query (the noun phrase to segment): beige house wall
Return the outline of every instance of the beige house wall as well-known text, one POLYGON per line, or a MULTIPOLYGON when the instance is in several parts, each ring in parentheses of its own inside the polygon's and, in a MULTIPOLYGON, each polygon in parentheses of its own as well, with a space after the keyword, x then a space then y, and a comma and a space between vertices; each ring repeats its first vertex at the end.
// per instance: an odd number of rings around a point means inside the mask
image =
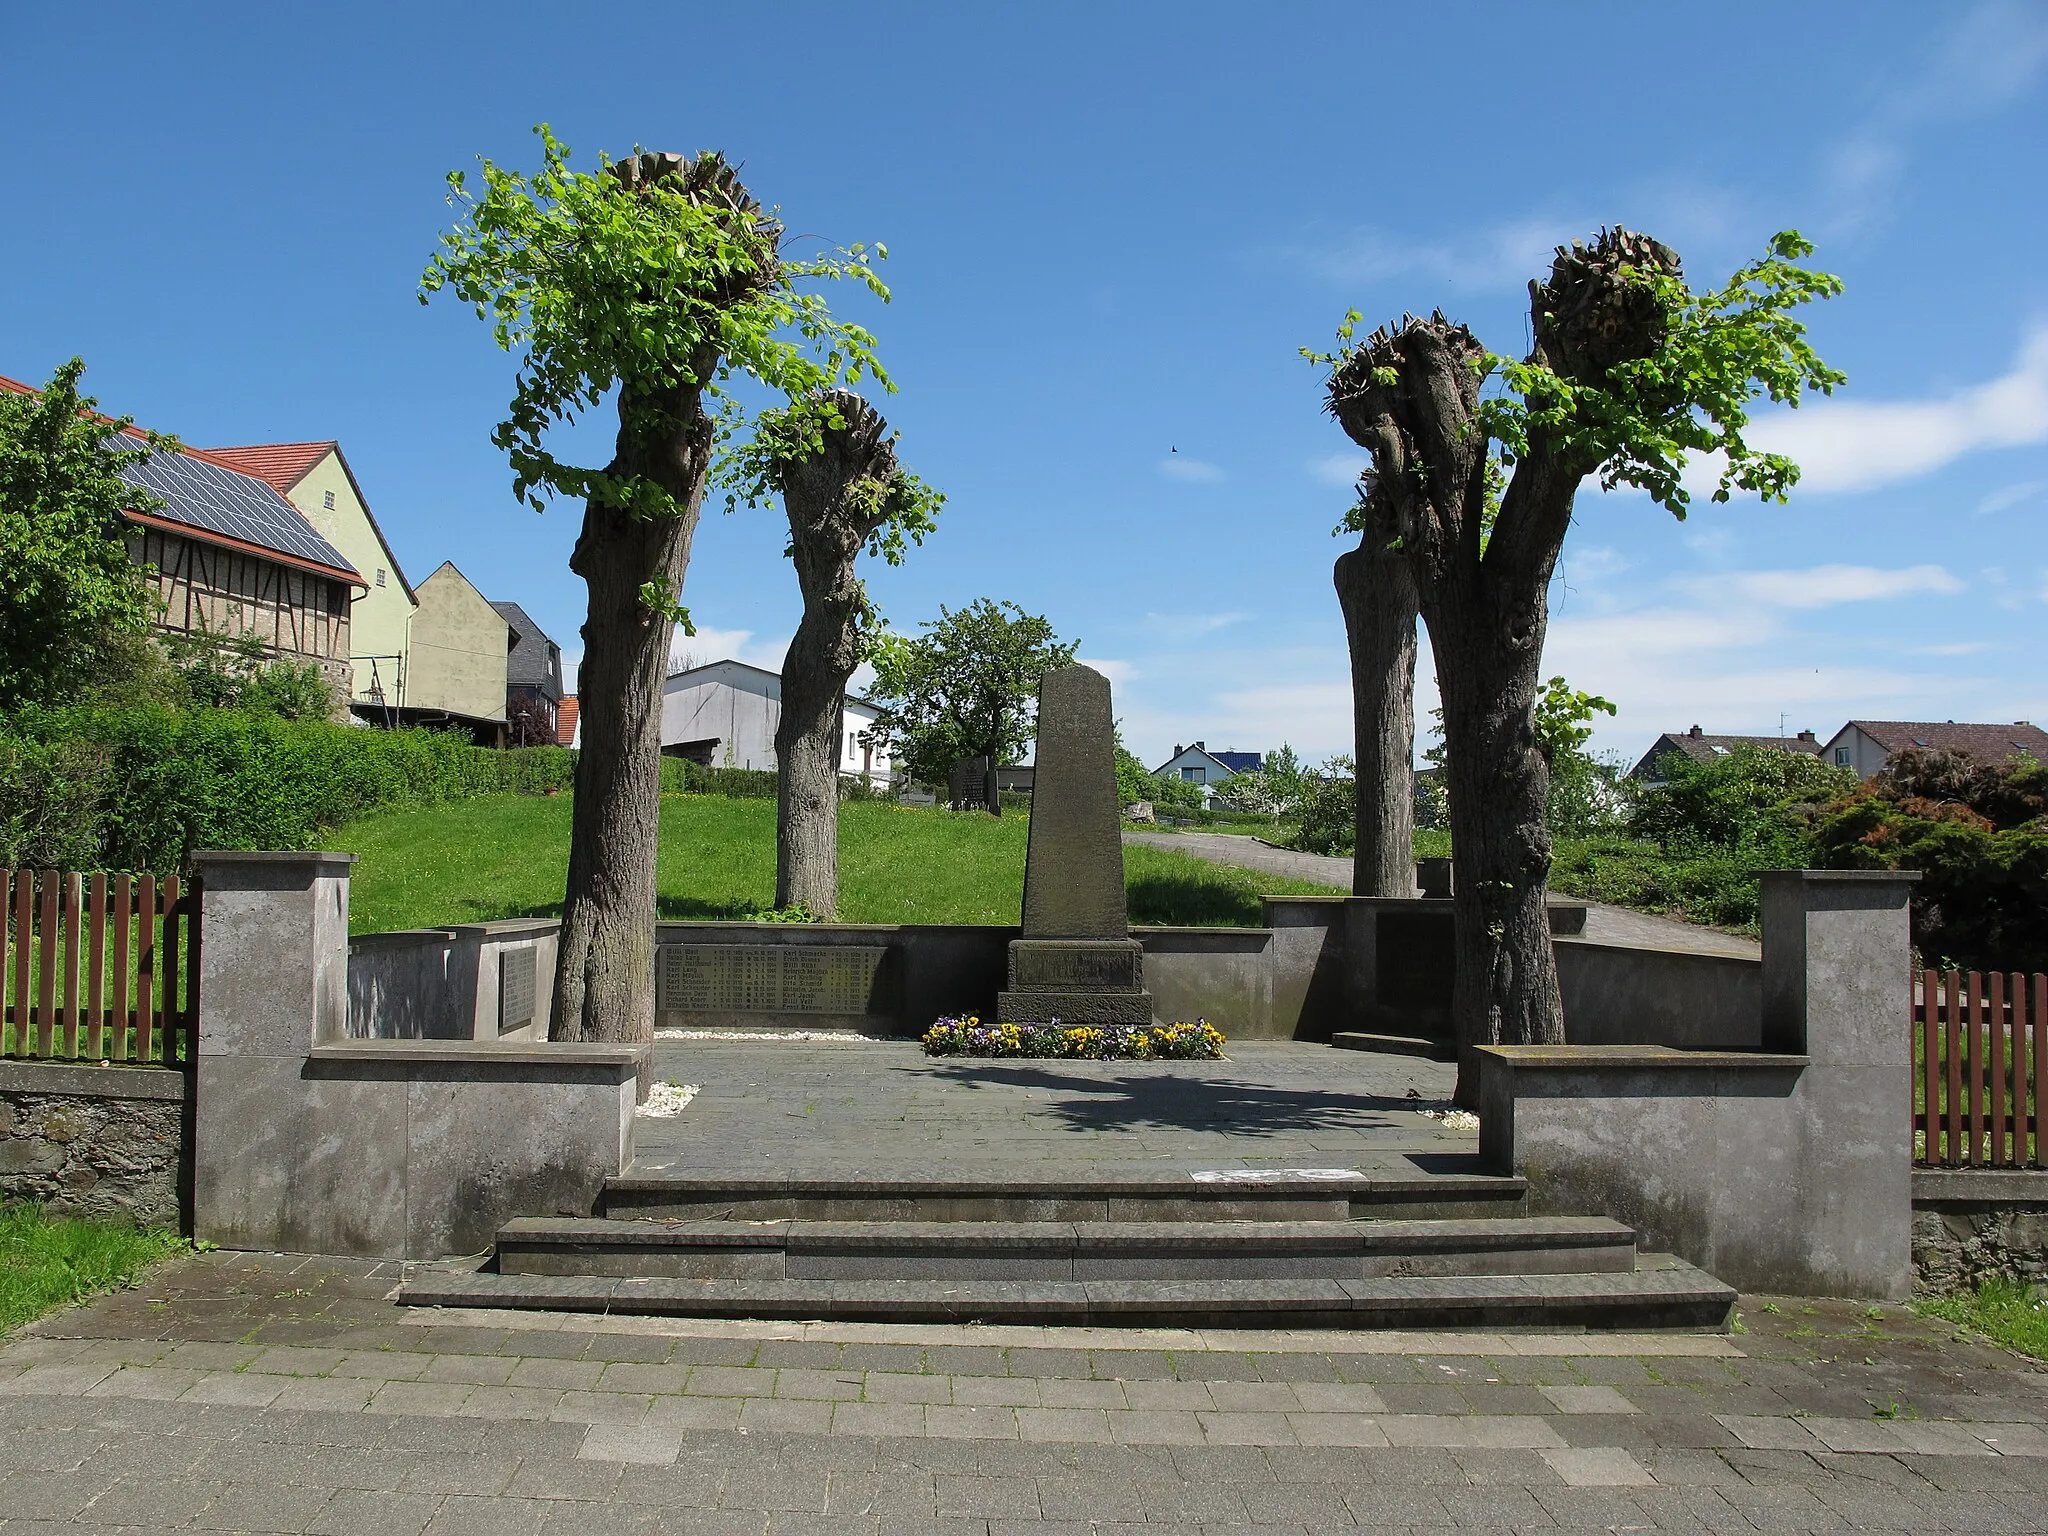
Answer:
POLYGON ((416 588, 420 605, 412 617, 406 705, 413 710, 437 710, 481 720, 504 721, 506 717, 509 626, 452 563, 445 563, 416 588))
POLYGON ((406 695, 405 678, 415 604, 392 557, 383 544, 337 452, 329 451, 288 493, 289 500, 362 575, 367 587, 355 595, 351 615, 351 693, 353 700, 399 706, 418 704, 406 695))

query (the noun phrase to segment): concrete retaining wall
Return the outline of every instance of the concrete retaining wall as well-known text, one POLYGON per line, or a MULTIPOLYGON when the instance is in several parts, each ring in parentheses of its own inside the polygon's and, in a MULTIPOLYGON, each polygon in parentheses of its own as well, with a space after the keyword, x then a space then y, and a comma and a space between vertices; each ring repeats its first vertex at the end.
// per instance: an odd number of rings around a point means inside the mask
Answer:
POLYGON ((0 1200, 38 1202, 55 1215, 130 1220, 138 1225, 182 1229, 185 1221, 181 1198, 186 1080, 178 1069, 0 1061, 0 1200))
POLYGON ((1984 1278, 1995 1277, 2038 1285, 2048 1282, 2048 1170, 1920 1169, 1912 1174, 1913 1227, 1912 1237, 1917 1289, 1936 1295, 1971 1290, 1984 1278))
POLYGON ((354 937, 348 942, 348 1037, 358 1039, 427 1040, 546 1039, 558 953, 559 920, 520 919, 436 929, 394 931, 354 937), (535 1012, 531 1025, 501 1032, 500 977, 505 955, 527 950, 535 952, 535 1012))
POLYGON ((1665 1247, 1744 1290, 1902 1299, 1913 1285, 1909 1110, 1911 1048, 1906 1008, 1909 892, 1917 876, 1873 871, 1772 871, 1763 875, 1760 1051, 1675 1050, 1649 1045, 1496 1046, 1479 1050, 1481 1158, 1489 1167, 1528 1178, 1533 1211, 1610 1215, 1636 1226, 1650 1247, 1665 1247))
MULTIPOLYGON (((474 1039, 350 1039, 352 996, 370 1008, 397 995, 382 984, 357 995, 351 985, 346 915, 350 854, 200 854, 204 893, 194 1150, 193 1235, 228 1247, 427 1259, 483 1250, 502 1221, 516 1215, 589 1212, 604 1179, 623 1170, 632 1155, 633 1106, 646 1053, 634 1047, 474 1039)), ((393 988, 409 967, 429 982, 456 969, 440 940, 414 937, 369 949, 393 988)), ((460 1029, 465 984, 459 976, 390 1026, 460 1029)), ((476 954, 513 947, 504 925, 479 925, 476 954)))
POLYGON ((1599 943, 1562 935, 1552 941, 1563 999, 1567 1042, 1574 1045, 1659 1045, 1683 1049, 1756 1050, 1762 1042, 1762 959, 1599 943))

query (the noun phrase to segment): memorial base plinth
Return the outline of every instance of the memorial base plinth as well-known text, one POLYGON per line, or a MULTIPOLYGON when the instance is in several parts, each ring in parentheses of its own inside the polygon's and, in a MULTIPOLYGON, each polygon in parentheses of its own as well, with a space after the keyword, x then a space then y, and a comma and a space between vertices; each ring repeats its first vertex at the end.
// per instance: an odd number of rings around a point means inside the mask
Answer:
POLYGON ((1009 987, 998 996, 998 1022, 1146 1025, 1152 1022, 1152 997, 1143 987, 1143 949, 1137 941, 1126 939, 1026 939, 1011 942, 1009 957, 1009 987))
POLYGON ((1064 1025, 1150 1025, 1153 1021, 1151 993, 1063 992, 1004 992, 998 995, 998 1022, 1042 1024, 1058 1022, 1064 1025))

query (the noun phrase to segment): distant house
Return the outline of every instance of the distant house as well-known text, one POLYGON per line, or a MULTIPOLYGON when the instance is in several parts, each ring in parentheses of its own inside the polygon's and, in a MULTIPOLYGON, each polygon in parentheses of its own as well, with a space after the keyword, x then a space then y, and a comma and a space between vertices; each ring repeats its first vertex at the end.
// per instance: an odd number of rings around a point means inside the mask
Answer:
POLYGON ((580 746, 580 707, 577 695, 566 695, 560 702, 557 717, 556 744, 566 747, 580 746))
POLYGON ((286 499, 362 573, 363 585, 351 606, 349 704, 357 716, 384 724, 408 706, 407 677, 411 624, 420 603, 337 441, 328 440, 213 448, 206 453, 266 482, 286 499))
POLYGON ((1705 734, 1700 726, 1694 725, 1684 733, 1661 734, 1626 777, 1648 784, 1661 783, 1664 777, 1656 765, 1667 756, 1676 752, 1699 762, 1706 762, 1728 754, 1739 746, 1820 755, 1821 747, 1814 732, 1802 729, 1795 737, 1705 734))
POLYGON ((537 736, 551 742, 559 740, 560 711, 563 699, 563 681, 560 649, 517 602, 499 601, 490 604, 508 624, 510 640, 506 677, 508 719, 521 718, 540 728, 537 736))
MULTIPOLYGON (((355 565, 273 486, 232 462, 203 449, 157 452, 121 471, 125 480, 164 503, 152 513, 128 512, 126 542, 131 560, 151 568, 162 608, 155 625, 160 634, 253 637, 275 659, 316 665, 329 682, 338 710, 348 694, 352 602, 366 585, 355 565)), ((15 380, 0 377, 0 389, 27 395, 38 391, 15 380)), ((143 433, 129 428, 126 434, 140 443, 143 433)))
POLYGON ((481 745, 502 745, 506 735, 507 665, 512 643, 511 626, 451 562, 445 562, 416 588, 419 606, 412 620, 404 708, 398 712, 401 723, 466 728, 481 745))
POLYGON ((1187 746, 1176 745, 1173 757, 1153 772, 1155 777, 1163 776, 1202 786, 1202 798, 1205 806, 1213 800, 1215 788, 1239 773, 1259 771, 1264 764, 1261 753, 1230 750, 1212 752, 1199 740, 1187 746))
MULTIPOLYGON (((662 716, 662 752, 708 766, 772 770, 777 767, 774 740, 780 717, 781 678, 777 673, 729 659, 687 669, 668 676, 664 686, 662 716)), ((839 772, 844 776, 862 776, 878 787, 888 782, 892 765, 887 750, 871 741, 869 732, 880 711, 865 700, 848 695, 839 727, 839 772)))
POLYGON ((1894 755, 1911 749, 1961 751, 1979 760, 1996 763, 2021 753, 2048 764, 2048 733, 2029 722, 1995 724, 1851 720, 1826 743, 1824 754, 1828 762, 1852 768, 1864 779, 1882 770, 1894 755))

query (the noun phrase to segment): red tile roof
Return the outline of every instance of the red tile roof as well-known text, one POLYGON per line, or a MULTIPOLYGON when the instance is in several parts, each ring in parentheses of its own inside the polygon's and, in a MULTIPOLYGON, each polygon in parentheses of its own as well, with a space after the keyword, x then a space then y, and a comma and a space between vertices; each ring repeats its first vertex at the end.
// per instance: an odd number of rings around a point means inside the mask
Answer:
POLYGON ((1849 724, 1862 731, 1890 755, 1915 748, 1963 751, 1982 761, 1997 762, 2022 751, 2048 762, 2048 732, 2026 721, 2007 724, 1851 720, 1849 724))
POLYGON ((570 695, 562 698, 558 705, 557 744, 564 746, 574 746, 580 709, 577 697, 570 695))
POLYGON ((338 447, 337 441, 326 441, 222 447, 204 450, 209 456, 242 472, 264 480, 282 493, 288 493, 323 458, 338 447))

